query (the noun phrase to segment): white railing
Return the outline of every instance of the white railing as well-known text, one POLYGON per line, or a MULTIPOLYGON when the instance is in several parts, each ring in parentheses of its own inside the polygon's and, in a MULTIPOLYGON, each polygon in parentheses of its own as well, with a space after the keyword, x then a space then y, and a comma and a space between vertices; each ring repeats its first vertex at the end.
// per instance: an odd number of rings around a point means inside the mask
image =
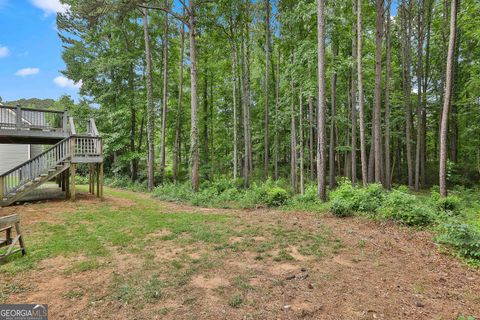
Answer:
POLYGON ((74 148, 74 152, 73 157, 102 157, 102 140, 100 137, 80 136, 76 136, 71 138, 73 141, 74 148))
POLYGON ((61 111, 24 108, 19 106, 15 107, 4 106, 0 106, 0 129, 27 130, 32 130, 55 131, 66 132, 68 131, 67 120, 67 116, 66 112, 61 111))

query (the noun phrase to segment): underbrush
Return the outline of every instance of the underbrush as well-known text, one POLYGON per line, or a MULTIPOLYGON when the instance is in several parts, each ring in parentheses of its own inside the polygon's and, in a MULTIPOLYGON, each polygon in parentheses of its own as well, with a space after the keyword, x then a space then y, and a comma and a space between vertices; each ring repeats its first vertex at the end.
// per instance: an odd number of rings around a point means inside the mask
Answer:
POLYGON ((221 179, 213 181, 207 181, 202 183, 198 192, 193 192, 189 182, 181 183, 168 183, 157 187, 153 192, 154 196, 161 200, 186 202, 197 206, 230 208, 244 208, 267 207, 278 207, 286 204, 291 198, 291 193, 285 185, 284 181, 278 181, 268 180, 263 183, 252 183, 248 189, 244 189, 241 181, 237 181, 229 179, 221 179))
POLYGON ((332 214, 341 217, 357 215, 364 215, 372 219, 391 220, 401 224, 417 227, 429 227, 436 235, 437 243, 455 249, 459 256, 475 264, 480 264, 480 205, 477 200, 479 193, 463 190, 453 190, 448 197, 440 198, 437 187, 432 188, 430 197, 412 194, 406 186, 401 186, 389 192, 385 190, 378 184, 370 184, 367 188, 353 187, 348 181, 338 186, 331 194, 330 210, 332 214), (476 199, 471 199, 476 195, 476 199))

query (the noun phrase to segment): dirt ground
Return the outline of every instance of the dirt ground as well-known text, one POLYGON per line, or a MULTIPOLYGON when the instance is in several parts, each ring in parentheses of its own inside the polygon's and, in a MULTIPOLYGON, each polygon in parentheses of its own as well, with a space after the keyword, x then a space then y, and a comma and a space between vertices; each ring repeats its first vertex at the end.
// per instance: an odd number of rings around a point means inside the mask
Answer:
MULTIPOLYGON (((257 228, 259 232, 251 236, 232 236, 224 248, 197 241, 184 243, 167 240, 171 231, 161 230, 147 235, 153 244, 138 254, 113 247, 110 255, 101 259, 101 267, 70 273, 72 266, 86 258, 81 256, 59 256, 42 260, 31 270, 16 273, 0 272, 5 303, 48 303, 51 319, 459 319, 460 315, 480 318, 480 271, 469 267, 454 257, 438 250, 429 233, 388 223, 375 222, 360 218, 339 219, 330 216, 299 212, 284 212, 267 209, 247 210, 206 209, 171 203, 159 202, 154 199, 163 212, 191 212, 203 214, 221 214, 235 216, 238 222, 257 228), (273 227, 279 225, 286 230, 297 230, 308 236, 328 231, 333 249, 320 256, 303 255, 295 237, 287 248, 291 258, 275 260, 271 257, 281 253, 272 250, 271 255, 260 256, 250 250, 234 250, 230 248, 246 240, 258 244, 267 240, 273 227), (164 275, 162 267, 185 256, 192 261, 200 261, 204 255, 215 256, 213 265, 193 272, 185 280, 174 287, 164 288, 161 294, 155 288, 148 294, 155 299, 138 299, 128 296, 128 288, 144 285, 147 273, 164 275), (149 266, 142 257, 149 255, 149 266)), ((0 209, 1 216, 15 212, 20 213, 28 247, 30 229, 40 222, 61 224, 65 215, 74 215, 78 208, 100 205, 100 200, 81 193, 77 202, 55 201, 0 209)), ((136 204, 132 201, 108 195, 102 204, 120 211, 136 204)), ((145 199, 147 195, 137 194, 145 199)))

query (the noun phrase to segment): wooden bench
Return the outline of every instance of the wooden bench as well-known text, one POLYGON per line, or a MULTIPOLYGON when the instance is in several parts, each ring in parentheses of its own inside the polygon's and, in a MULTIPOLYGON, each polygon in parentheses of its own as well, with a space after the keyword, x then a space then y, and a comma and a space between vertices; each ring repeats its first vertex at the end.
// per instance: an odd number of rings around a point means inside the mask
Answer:
POLYGON ((20 251, 22 252, 22 255, 26 255, 26 250, 25 246, 21 232, 20 225, 20 218, 18 214, 14 214, 8 216, 0 217, 0 233, 5 232, 5 238, 0 238, 0 247, 7 247, 6 251, 0 253, 0 260, 8 256, 20 251), (12 238, 12 231, 14 227, 16 234, 15 238, 12 238), (19 244, 20 248, 14 248, 17 243, 19 244))

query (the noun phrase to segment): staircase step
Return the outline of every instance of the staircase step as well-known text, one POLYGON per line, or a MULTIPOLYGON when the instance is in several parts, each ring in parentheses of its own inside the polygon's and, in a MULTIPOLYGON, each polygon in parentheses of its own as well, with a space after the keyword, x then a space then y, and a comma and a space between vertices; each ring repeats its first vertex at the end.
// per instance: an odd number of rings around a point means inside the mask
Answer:
POLYGON ((33 181, 28 181, 30 182, 25 183, 25 187, 29 187, 29 186, 33 185, 33 181))
POLYGON ((40 177, 46 177, 49 175, 45 173, 44 174, 40 174, 40 177))
POLYGON ((42 177, 37 177, 32 181, 37 182, 38 182, 42 180, 42 177))

